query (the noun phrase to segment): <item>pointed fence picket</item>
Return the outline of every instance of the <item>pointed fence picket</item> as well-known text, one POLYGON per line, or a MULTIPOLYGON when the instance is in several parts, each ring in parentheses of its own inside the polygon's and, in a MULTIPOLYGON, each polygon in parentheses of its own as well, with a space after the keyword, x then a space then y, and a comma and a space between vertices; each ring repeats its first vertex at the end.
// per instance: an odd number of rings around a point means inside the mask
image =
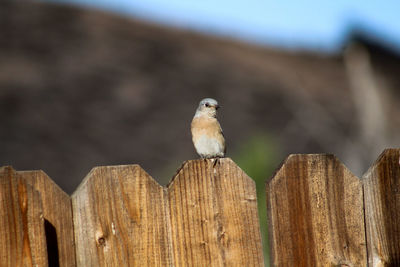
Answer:
MULTIPOLYGON (((16 171, 7 166, 0 168, 0 266, 264 266, 264 261, 258 215, 255 183, 229 158, 217 160, 186 160, 166 188, 161 186, 138 165, 105 166, 93 168, 71 197, 64 192, 42 171, 16 171)), ((400 149, 389 149, 384 151, 377 161, 361 179, 355 176, 334 156, 325 154, 290 155, 273 176, 266 182, 267 210, 269 220, 270 266, 400 266, 400 168, 399 163, 400 149)))
POLYGON ((367 172, 363 176, 365 207, 366 231, 368 243, 368 261, 370 266, 400 266, 400 170, 399 161, 400 149, 387 149, 382 153, 378 159, 367 172))
POLYGON ((272 261, 274 266, 366 266, 366 255, 364 223, 363 198, 362 185, 360 179, 355 176, 335 157, 331 155, 290 155, 273 178, 266 185, 267 197, 267 204, 269 211, 270 231, 272 254, 272 261))
POLYGON ((45 231, 48 255, 48 262, 49 266, 74 266, 75 262, 75 247, 73 232, 72 210, 70 197, 42 171, 18 171, 18 175, 22 178, 38 192, 41 198, 41 202, 43 209, 44 227, 45 231))
POLYGON ((16 172, 11 167, 2 167, 0 170, 0 201, 1 205, 0 212, 0 260, 1 266, 48 266, 46 239, 44 228, 43 209, 40 194, 16 172))
POLYGON ((120 166, 96 167, 90 172, 72 196, 73 212, 75 231, 77 266, 170 266, 171 262, 169 257, 168 236, 164 199, 164 189, 137 165, 120 166))

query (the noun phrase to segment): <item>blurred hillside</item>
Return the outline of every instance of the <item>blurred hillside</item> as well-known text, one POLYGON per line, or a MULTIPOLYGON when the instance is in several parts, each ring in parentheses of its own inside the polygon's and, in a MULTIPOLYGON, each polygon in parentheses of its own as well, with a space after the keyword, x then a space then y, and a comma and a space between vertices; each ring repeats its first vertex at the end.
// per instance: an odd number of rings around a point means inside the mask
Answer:
POLYGON ((361 34, 351 35, 342 55, 327 55, 299 52, 281 51, 224 39, 153 25, 103 12, 45 3, 26 3, 18 1, 0 3, 0 165, 11 165, 18 170, 42 169, 70 194, 93 166, 137 163, 162 183, 166 183, 185 159, 198 158, 191 143, 190 122, 199 101, 205 97, 215 97, 223 107, 218 115, 228 141, 228 157, 243 159, 243 152, 251 159, 251 150, 243 150, 247 143, 262 135, 274 144, 275 154, 273 162, 279 162, 290 153, 334 153, 357 175, 362 174, 385 147, 398 146, 400 140, 396 131, 400 125, 400 77, 399 73, 400 57, 384 47, 378 41, 361 34))

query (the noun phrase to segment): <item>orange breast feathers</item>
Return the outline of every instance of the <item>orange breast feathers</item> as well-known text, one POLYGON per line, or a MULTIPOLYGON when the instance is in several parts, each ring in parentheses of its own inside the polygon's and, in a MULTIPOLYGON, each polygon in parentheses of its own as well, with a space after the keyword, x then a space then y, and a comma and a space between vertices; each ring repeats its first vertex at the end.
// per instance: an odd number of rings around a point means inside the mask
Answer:
POLYGON ((192 120, 191 127, 193 142, 196 142, 201 136, 205 135, 210 138, 214 138, 221 142, 224 146, 225 142, 220 125, 216 118, 212 118, 204 116, 199 116, 201 117, 196 117, 192 120))

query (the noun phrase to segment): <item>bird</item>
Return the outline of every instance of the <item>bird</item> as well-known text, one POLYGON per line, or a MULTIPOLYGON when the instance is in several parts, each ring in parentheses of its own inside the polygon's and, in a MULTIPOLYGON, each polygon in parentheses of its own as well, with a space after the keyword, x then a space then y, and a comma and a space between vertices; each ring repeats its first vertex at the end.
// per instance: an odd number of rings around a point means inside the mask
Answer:
POLYGON ((201 100, 191 123, 191 127, 192 139, 195 149, 201 158, 205 159, 216 158, 220 158, 225 156, 226 150, 224 135, 220 125, 217 119, 217 111, 220 107, 218 103, 215 99, 210 98, 206 98, 201 100))

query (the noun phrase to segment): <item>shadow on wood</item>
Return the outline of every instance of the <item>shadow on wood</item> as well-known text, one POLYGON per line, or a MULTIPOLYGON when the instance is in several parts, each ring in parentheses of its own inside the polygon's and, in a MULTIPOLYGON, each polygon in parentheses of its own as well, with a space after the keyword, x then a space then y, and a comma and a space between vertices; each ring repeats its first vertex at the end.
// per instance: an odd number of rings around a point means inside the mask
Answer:
POLYGON ((59 253, 58 240, 56 229, 49 221, 45 219, 44 222, 45 231, 47 248, 48 264, 49 267, 59 267, 60 265, 59 253))

